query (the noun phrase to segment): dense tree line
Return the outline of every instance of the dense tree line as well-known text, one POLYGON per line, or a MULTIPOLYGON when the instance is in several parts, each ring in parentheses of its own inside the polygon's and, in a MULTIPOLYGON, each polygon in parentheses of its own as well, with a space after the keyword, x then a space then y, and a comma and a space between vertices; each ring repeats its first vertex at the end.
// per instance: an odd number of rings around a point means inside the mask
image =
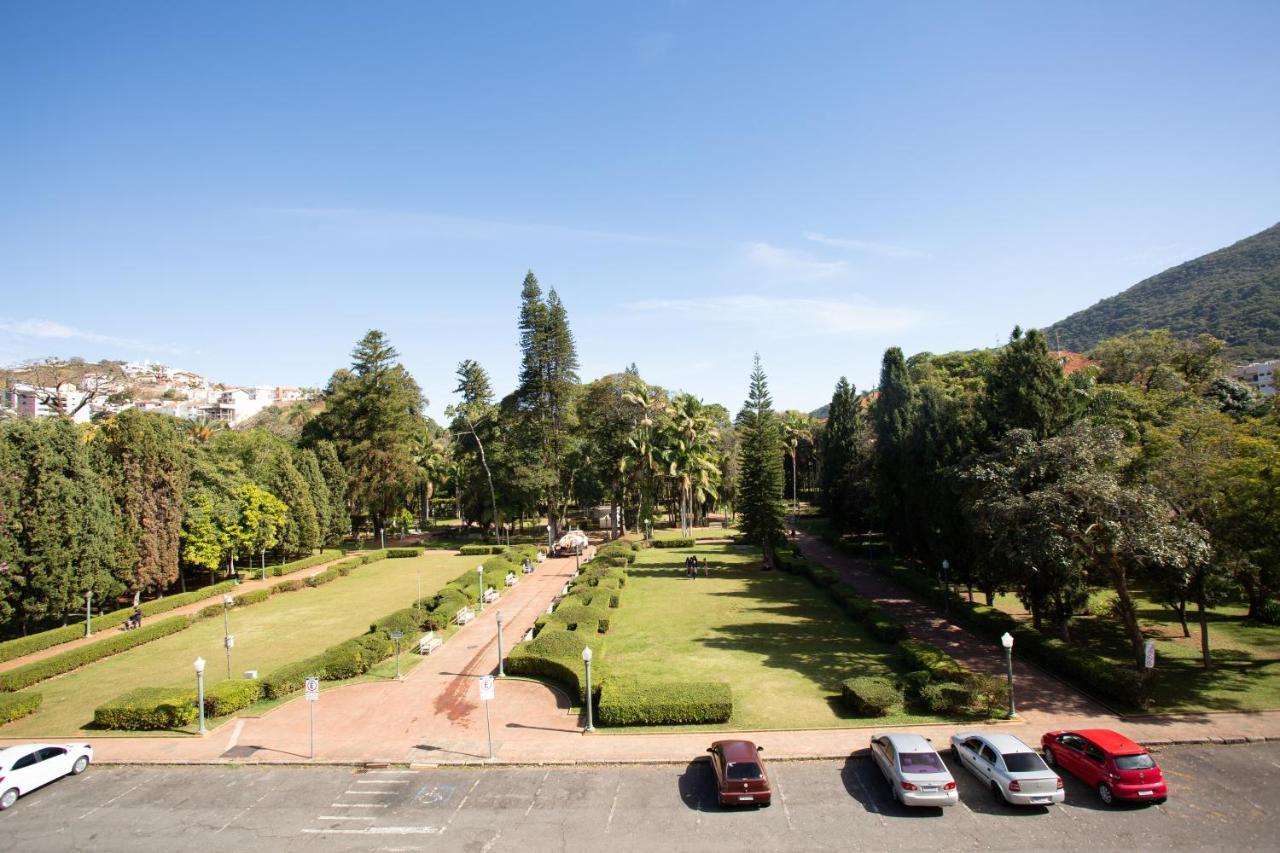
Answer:
POLYGON ((996 351, 905 357, 896 347, 885 352, 877 392, 859 397, 843 378, 835 388, 822 438, 821 501, 827 516, 843 531, 882 530, 899 553, 914 556, 935 570, 947 559, 951 578, 990 597, 1001 590, 1018 594, 1038 628, 1070 638, 1072 620, 1084 608, 1090 586, 1106 585, 1115 590, 1117 615, 1139 664, 1144 646, 1134 601, 1134 585, 1149 589, 1179 614, 1185 631, 1190 604, 1201 619, 1204 664, 1210 665, 1206 608, 1234 590, 1243 592, 1255 618, 1280 594, 1280 477, 1280 429, 1275 408, 1223 374, 1221 342, 1205 336, 1182 342, 1163 331, 1139 332, 1101 343, 1092 354, 1098 364, 1066 377, 1041 332, 1015 330, 1006 346, 996 351))

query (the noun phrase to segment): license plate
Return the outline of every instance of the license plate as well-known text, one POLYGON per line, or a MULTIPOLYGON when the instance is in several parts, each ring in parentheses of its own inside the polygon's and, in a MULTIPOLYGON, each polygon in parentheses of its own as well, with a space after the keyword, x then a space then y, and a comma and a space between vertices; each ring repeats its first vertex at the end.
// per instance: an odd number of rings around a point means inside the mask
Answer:
POLYGON ((937 786, 922 786, 921 789, 922 792, 929 793, 937 792, 939 790, 937 786))
POLYGON ((1052 800, 1048 797, 1035 797, 1030 799, 1031 804, 1049 804, 1052 800))
POLYGON ((738 796, 739 801, 753 801, 755 797, 751 796, 738 796))
POLYGON ((1138 792, 1138 796, 1152 796, 1154 791, 1150 790, 1144 790, 1138 792))

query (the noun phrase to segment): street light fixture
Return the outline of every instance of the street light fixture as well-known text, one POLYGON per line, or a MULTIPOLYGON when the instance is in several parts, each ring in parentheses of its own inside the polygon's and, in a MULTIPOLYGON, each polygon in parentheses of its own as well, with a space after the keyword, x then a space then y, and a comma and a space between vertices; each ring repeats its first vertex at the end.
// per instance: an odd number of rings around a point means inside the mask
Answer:
POLYGON ((502 627, 504 618, 502 610, 498 610, 496 614, 497 634, 498 673, 498 677, 505 677, 504 663, 502 649, 502 627))
POLYGON ((479 612, 483 612, 484 600, 484 594, 485 594, 483 573, 484 571, 483 564, 476 569, 478 575, 479 591, 479 599, 478 608, 479 612))
POLYGON ((202 657, 197 657, 193 664, 197 676, 198 696, 199 727, 198 732, 202 735, 207 734, 207 729, 205 723, 204 696, 204 673, 206 662, 202 657))
POLYGON ((554 550, 554 543, 551 524, 547 524, 546 528, 548 535, 548 541, 549 545, 548 552, 548 556, 554 556, 553 552, 554 550))
POLYGON ((585 702, 586 706, 587 718, 586 732, 594 732, 592 704, 591 669, 592 651, 590 647, 584 647, 582 654, 582 658, 585 666, 586 674, 586 697, 585 702))
POLYGON ((395 644, 395 658, 396 672, 395 676, 396 680, 401 680, 400 663, 400 642, 403 637, 403 632, 394 629, 389 635, 395 644))
POLYGON ((1014 643, 1014 639, 1012 635, 1005 631, 1001 638, 1001 642, 1006 654, 1007 674, 1009 693, 1009 705, 1008 718, 1012 719, 1016 718, 1016 713, 1014 697, 1013 671, 1012 666, 1012 650, 1014 643))
POLYGON ((91 626, 92 614, 91 612, 92 590, 86 592, 86 612, 85 637, 89 637, 92 633, 91 626))
POLYGON ((229 634, 228 609, 234 601, 231 595, 223 595, 224 613, 224 646, 226 655, 227 675, 229 680, 231 677, 231 650, 234 644, 234 637, 229 634))
POLYGON ((949 601, 950 597, 949 590, 949 561, 944 559, 941 564, 943 572, 944 588, 944 614, 949 614, 949 601))

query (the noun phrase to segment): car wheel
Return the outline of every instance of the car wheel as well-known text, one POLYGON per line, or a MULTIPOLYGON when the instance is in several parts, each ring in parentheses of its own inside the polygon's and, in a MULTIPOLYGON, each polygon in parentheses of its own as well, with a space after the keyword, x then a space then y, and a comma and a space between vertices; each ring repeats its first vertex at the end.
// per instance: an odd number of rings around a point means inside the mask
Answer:
POLYGON ((1052 749, 1046 746, 1043 750, 1043 758, 1046 764, 1050 767, 1055 767, 1056 761, 1052 749))
POLYGON ((13 806, 18 799, 19 793, 16 788, 12 788, 5 791, 0 797, 0 810, 5 810, 13 806))
POLYGON ((1112 790, 1106 783, 1100 783, 1097 790, 1100 798, 1104 804, 1109 806, 1114 804, 1114 798, 1112 790))
POLYGON ((990 784, 990 789, 995 799, 1001 803, 1007 803, 1005 796, 1000 787, 996 782, 992 781, 990 784))
POLYGON ((80 756, 75 762, 71 771, 73 775, 78 775, 84 772, 89 764, 89 760, 87 756, 80 756))
POLYGON ((1153 803, 1155 805, 1162 805, 1167 801, 1167 797, 1161 797, 1154 800, 1153 803))

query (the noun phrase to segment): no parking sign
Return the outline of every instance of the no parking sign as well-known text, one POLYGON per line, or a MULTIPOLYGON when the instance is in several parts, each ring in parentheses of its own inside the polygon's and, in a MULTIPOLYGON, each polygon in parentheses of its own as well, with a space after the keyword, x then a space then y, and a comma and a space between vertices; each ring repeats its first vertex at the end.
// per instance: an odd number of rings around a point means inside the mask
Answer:
POLYGON ((319 690, 319 677, 308 677, 305 681, 306 700, 314 702, 318 700, 319 690))

